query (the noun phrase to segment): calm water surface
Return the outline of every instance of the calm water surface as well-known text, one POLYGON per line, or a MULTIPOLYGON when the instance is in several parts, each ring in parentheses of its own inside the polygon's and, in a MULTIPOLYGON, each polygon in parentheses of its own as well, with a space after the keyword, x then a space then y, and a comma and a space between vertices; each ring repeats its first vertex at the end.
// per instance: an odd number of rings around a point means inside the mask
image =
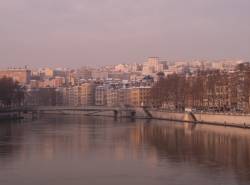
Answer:
POLYGON ((179 185, 189 184, 194 185, 250 185, 250 130, 198 125, 186 125, 177 122, 134 120, 115 120, 111 118, 71 116, 53 116, 49 115, 34 121, 26 121, 19 123, 0 122, 0 185, 106 185, 156 185, 160 184, 179 185))

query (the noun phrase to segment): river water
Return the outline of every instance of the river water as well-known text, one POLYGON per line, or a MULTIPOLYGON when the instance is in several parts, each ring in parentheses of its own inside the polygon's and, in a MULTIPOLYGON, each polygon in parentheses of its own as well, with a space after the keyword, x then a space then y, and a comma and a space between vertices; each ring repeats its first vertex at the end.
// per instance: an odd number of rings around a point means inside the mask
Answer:
POLYGON ((20 122, 0 122, 0 185, 116 185, 167 185, 197 185, 250 185, 250 130, 202 125, 192 125, 175 122, 162 121, 132 120, 95 117, 45 115, 36 121, 27 120, 20 122))

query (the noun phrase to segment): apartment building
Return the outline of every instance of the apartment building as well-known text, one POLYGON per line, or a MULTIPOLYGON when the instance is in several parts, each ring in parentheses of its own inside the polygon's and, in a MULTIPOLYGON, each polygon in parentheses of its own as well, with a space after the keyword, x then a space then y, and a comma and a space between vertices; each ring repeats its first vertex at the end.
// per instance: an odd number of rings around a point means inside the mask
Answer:
POLYGON ((136 87, 131 89, 130 92, 130 97, 131 105, 135 106, 136 107, 145 106, 149 106, 151 102, 150 101, 150 97, 151 87, 147 86, 145 87, 136 87))
POLYGON ((85 83, 80 85, 78 90, 79 94, 78 93, 79 99, 79 105, 82 106, 89 106, 94 105, 95 101, 95 84, 93 83, 85 83))
POLYGON ((119 106, 119 90, 115 88, 109 88, 107 91, 107 106, 112 107, 119 106))
POLYGON ((107 87, 103 86, 97 86, 95 90, 95 105, 99 106, 103 106, 107 105, 107 87))
POLYGON ((63 103, 64 105, 75 106, 89 106, 94 105, 95 91, 95 85, 91 83, 86 83, 76 86, 67 87, 63 88, 63 103))
POLYGON ((31 75, 31 71, 27 69, 8 69, 6 70, 0 70, 0 78, 6 77, 11 78, 15 81, 19 82, 21 84, 28 84, 30 81, 31 75))

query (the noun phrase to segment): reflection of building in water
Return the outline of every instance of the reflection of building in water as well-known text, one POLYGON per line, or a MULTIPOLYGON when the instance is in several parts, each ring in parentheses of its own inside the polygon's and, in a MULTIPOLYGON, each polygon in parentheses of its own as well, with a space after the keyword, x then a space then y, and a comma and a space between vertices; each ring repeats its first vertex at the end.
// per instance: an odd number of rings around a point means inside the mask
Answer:
MULTIPOLYGON (((133 132, 134 142, 138 145, 142 144, 150 146, 156 150, 159 160, 163 155, 168 156, 173 156, 175 161, 184 161, 200 165, 200 163, 208 165, 213 164, 221 165, 230 170, 235 170, 237 174, 237 169, 245 169, 250 170, 250 137, 249 130, 238 129, 218 127, 205 125, 197 125, 195 129, 191 128, 187 133, 187 129, 181 124, 172 124, 162 125, 153 124, 142 127, 144 128, 139 127, 133 132)), ((250 181, 250 176, 243 176, 249 181, 250 181)), ((171 157, 167 158, 171 160, 171 157)), ((244 175, 239 173, 238 175, 244 175)))
POLYGON ((192 134, 192 133, 196 127, 196 124, 195 123, 187 122, 182 123, 184 124, 184 129, 186 136, 188 134, 192 134))
POLYGON ((0 124, 0 139, 7 144, 0 145, 0 165, 4 164, 10 161, 18 160, 22 159, 26 160, 32 157, 41 161, 45 160, 56 160, 61 157, 80 160, 82 158, 86 159, 90 156, 91 159, 109 160, 113 162, 114 160, 142 162, 150 168, 160 167, 157 165, 169 166, 177 164, 181 166, 185 163, 195 168, 195 170, 211 170, 215 166, 226 171, 234 172, 237 179, 250 181, 249 173, 250 169, 250 137, 249 130, 218 127, 197 124, 195 128, 186 127, 181 123, 163 121, 163 122, 154 121, 150 123, 145 123, 139 120, 133 123, 127 120, 114 121, 111 119, 100 118, 67 116, 63 117, 48 117, 42 121, 35 124, 15 124, 11 125, 5 124, 0 124))
POLYGON ((141 123, 136 125, 136 126, 130 133, 130 139, 133 145, 131 146, 133 146, 134 156, 133 154, 134 159, 138 159, 139 161, 143 156, 144 158, 145 156, 147 165, 152 168, 153 167, 157 166, 158 162, 159 162, 156 149, 152 147, 148 148, 145 144, 144 146, 145 136, 146 136, 144 132, 146 129, 147 131, 147 127, 144 122, 141 123), (143 149, 143 150, 141 149, 142 147, 143 149), (137 150, 140 149, 142 150, 137 150))
POLYGON ((8 122, 5 123, 2 119, 0 122, 0 164, 1 168, 6 167, 4 166, 9 164, 8 163, 14 159, 16 160, 17 155, 15 154, 20 153, 23 151, 23 147, 21 145, 12 143, 20 143, 24 142, 24 138, 25 132, 28 127, 24 128, 25 127, 21 126, 18 124, 15 126, 14 126, 8 122))

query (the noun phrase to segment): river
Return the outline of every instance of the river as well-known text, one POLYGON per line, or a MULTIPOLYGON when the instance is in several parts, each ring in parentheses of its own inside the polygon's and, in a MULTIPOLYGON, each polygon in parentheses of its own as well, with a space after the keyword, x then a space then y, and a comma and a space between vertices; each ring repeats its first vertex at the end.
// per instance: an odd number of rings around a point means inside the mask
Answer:
POLYGON ((0 185, 7 185, 121 185, 188 185, 250 185, 250 130, 202 125, 183 124, 178 122, 118 119, 99 117, 67 116, 55 115, 43 115, 39 120, 25 120, 21 122, 0 122, 0 185))

